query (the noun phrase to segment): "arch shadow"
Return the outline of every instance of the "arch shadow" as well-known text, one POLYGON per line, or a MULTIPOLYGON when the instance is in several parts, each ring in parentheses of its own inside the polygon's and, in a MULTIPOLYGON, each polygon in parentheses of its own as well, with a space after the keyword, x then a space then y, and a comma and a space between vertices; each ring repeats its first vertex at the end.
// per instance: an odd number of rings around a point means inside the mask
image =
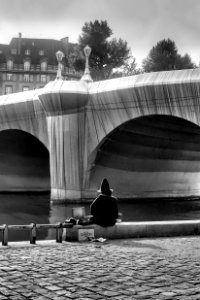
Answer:
POLYGON ((31 134, 21 130, 15 129, 8 129, 0 132, 0 192, 19 192, 31 191, 35 192, 42 191, 50 191, 50 182, 49 153, 47 149, 44 144, 31 134))
POLYGON ((123 198, 138 197, 159 197, 200 195, 200 127, 191 122, 178 117, 163 115, 149 115, 140 117, 127 121, 116 128, 104 138, 98 146, 91 170, 90 177, 90 184, 93 189, 96 189, 101 181, 102 177, 108 177, 112 186, 116 191, 119 197, 123 198))

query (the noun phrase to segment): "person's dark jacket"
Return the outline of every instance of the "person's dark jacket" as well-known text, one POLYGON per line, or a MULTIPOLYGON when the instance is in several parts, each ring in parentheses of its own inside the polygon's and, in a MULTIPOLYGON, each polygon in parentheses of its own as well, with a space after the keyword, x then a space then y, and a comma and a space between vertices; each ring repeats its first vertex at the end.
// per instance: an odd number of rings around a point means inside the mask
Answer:
POLYGON ((118 213, 117 198, 110 196, 102 194, 100 194, 93 202, 90 207, 91 214, 93 215, 92 219, 93 223, 97 224, 103 227, 112 226, 116 223, 116 219, 118 218, 118 213))

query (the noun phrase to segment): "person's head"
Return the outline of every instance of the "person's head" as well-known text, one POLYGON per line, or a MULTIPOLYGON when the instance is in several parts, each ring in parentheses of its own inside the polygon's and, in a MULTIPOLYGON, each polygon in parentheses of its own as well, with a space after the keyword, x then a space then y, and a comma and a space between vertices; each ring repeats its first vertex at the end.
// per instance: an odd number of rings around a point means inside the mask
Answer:
POLYGON ((112 188, 111 190, 107 179, 105 177, 102 181, 100 189, 97 191, 105 195, 111 196, 113 191, 112 188))

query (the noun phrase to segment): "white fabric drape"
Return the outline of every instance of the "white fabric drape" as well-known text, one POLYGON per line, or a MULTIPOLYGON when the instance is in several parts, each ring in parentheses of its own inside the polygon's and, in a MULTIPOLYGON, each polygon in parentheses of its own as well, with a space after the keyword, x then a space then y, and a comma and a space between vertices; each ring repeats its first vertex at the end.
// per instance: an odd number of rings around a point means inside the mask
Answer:
MULTIPOLYGON (((43 89, 8 95, 0 96, 0 130, 11 128, 20 129, 31 133, 44 143, 49 150, 50 156, 51 182, 53 197, 61 199, 66 198, 74 198, 94 196, 99 185, 99 176, 92 178, 95 160, 99 148, 103 143, 105 138, 117 128, 126 122, 140 117, 152 115, 165 115, 184 119, 200 125, 200 69, 188 70, 152 73, 90 83, 79 81, 68 81, 58 80, 50 83, 43 89)), ((103 168, 99 174, 105 175, 103 168)))

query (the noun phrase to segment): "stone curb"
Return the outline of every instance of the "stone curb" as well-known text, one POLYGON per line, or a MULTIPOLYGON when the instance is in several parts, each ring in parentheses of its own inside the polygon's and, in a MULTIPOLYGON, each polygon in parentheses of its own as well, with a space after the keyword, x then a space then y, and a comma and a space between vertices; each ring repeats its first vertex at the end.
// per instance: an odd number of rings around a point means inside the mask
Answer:
POLYGON ((86 232, 92 229, 94 230, 94 237, 97 238, 101 237, 111 239, 125 239, 130 238, 167 237, 177 236, 200 235, 200 220, 184 220, 182 221, 168 221, 146 222, 124 222, 118 223, 111 227, 104 228, 97 225, 86 225, 82 226, 80 225, 76 225, 72 228, 68 229, 64 229, 63 234, 63 240, 68 241, 77 241, 79 236, 79 231, 84 229, 86 232))

